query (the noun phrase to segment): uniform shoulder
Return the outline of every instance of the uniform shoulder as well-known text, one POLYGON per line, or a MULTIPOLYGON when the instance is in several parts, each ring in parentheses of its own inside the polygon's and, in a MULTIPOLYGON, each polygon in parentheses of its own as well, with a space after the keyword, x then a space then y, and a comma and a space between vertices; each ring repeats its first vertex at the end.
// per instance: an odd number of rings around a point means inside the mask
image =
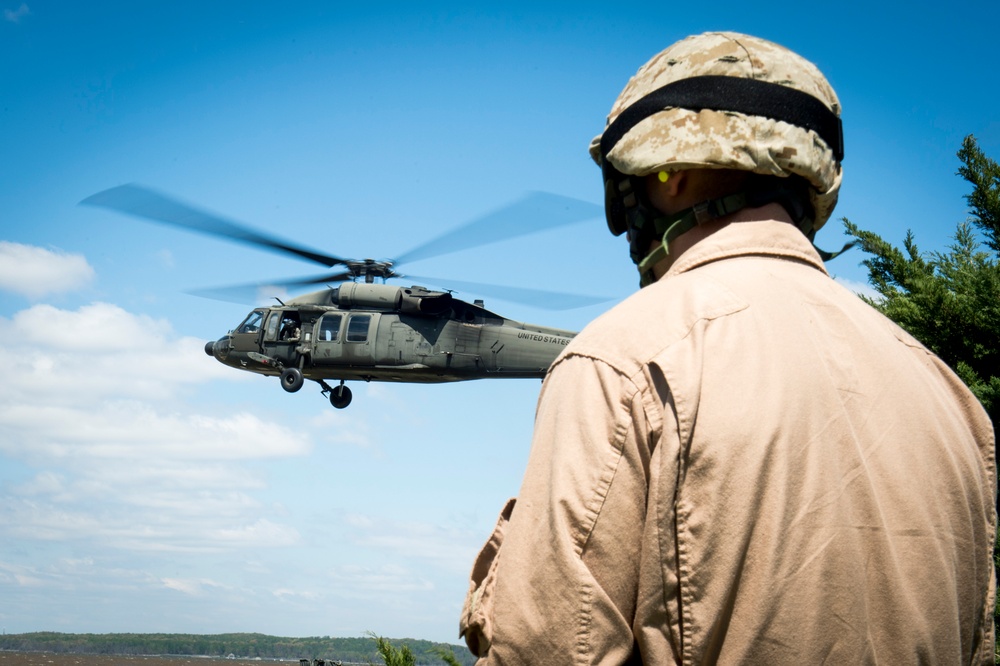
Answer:
POLYGON ((579 355, 592 357, 607 363, 630 375, 667 347, 686 337, 698 321, 728 315, 747 308, 747 303, 723 284, 701 275, 695 282, 689 275, 682 274, 649 286, 630 296, 591 322, 571 341, 563 356, 579 355))

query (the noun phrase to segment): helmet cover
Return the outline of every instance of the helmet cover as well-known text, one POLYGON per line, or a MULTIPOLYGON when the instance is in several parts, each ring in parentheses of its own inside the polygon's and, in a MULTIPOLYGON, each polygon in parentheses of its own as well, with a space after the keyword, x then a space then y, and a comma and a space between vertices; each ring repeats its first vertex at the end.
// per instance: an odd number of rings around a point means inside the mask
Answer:
MULTIPOLYGON (((767 117, 748 115, 738 112, 668 107, 637 122, 604 157, 622 174, 644 176, 651 173, 699 168, 733 169, 781 177, 799 175, 810 184, 810 199, 815 213, 813 230, 818 229, 828 220, 836 204, 843 171, 833 149, 815 131, 767 117)), ((815 65, 782 46, 763 39, 732 32, 714 32, 688 37, 663 50, 638 70, 616 100, 606 121, 609 127, 626 108, 658 88, 680 80, 705 76, 732 76, 787 86, 815 97, 839 118, 841 111, 839 100, 829 83, 815 65)), ((600 144, 601 134, 590 143, 590 154, 599 165, 602 160, 600 144)))

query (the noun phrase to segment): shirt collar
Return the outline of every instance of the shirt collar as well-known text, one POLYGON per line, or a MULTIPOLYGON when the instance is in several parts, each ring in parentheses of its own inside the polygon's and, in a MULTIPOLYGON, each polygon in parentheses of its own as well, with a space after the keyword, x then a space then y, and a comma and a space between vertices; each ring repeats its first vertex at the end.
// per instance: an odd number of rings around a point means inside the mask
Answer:
POLYGON ((681 255, 671 266, 664 277, 686 272, 708 263, 728 258, 759 255, 782 257, 801 261, 828 275, 822 260, 810 241, 791 223, 772 220, 733 222, 695 244, 681 255))

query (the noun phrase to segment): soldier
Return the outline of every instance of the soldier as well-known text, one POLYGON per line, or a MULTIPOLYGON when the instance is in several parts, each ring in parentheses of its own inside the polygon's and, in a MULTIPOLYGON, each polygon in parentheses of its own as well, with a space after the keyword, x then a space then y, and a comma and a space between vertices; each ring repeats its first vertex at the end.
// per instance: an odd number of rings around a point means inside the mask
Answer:
POLYGON ((816 66, 777 44, 735 33, 709 33, 680 40, 645 64, 623 89, 590 152, 603 172, 608 223, 614 235, 625 233, 644 288, 588 326, 553 364, 542 388, 528 466, 516 505, 511 501, 475 564, 461 623, 461 633, 482 664, 739 663, 743 664, 992 663, 996 476, 993 428, 982 407, 954 374, 918 342, 830 278, 811 239, 832 213, 841 183, 843 150, 838 97, 816 66))

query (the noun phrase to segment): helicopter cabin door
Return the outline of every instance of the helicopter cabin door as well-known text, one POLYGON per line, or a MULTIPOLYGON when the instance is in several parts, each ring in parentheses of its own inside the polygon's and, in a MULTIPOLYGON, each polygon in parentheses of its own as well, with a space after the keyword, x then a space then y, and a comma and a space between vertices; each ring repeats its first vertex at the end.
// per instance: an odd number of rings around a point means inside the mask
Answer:
POLYGON ((302 335, 302 323, 299 312, 293 311, 272 310, 269 314, 264 332, 263 345, 266 354, 275 358, 286 364, 295 364, 298 353, 297 349, 300 344, 302 335))
POLYGON ((376 361, 375 356, 376 352, 375 339, 380 315, 376 313, 349 313, 344 329, 343 356, 344 362, 350 365, 374 365, 376 361))
POLYGON ((370 366, 375 364, 375 341, 380 315, 376 313, 367 312, 361 313, 346 313, 341 312, 324 314, 318 321, 312 361, 317 365, 337 365, 370 366))
POLYGON ((318 321, 315 339, 315 350, 313 356, 313 363, 320 365, 340 363, 343 355, 342 338, 342 330, 345 317, 342 313, 329 313, 322 316, 318 321))

